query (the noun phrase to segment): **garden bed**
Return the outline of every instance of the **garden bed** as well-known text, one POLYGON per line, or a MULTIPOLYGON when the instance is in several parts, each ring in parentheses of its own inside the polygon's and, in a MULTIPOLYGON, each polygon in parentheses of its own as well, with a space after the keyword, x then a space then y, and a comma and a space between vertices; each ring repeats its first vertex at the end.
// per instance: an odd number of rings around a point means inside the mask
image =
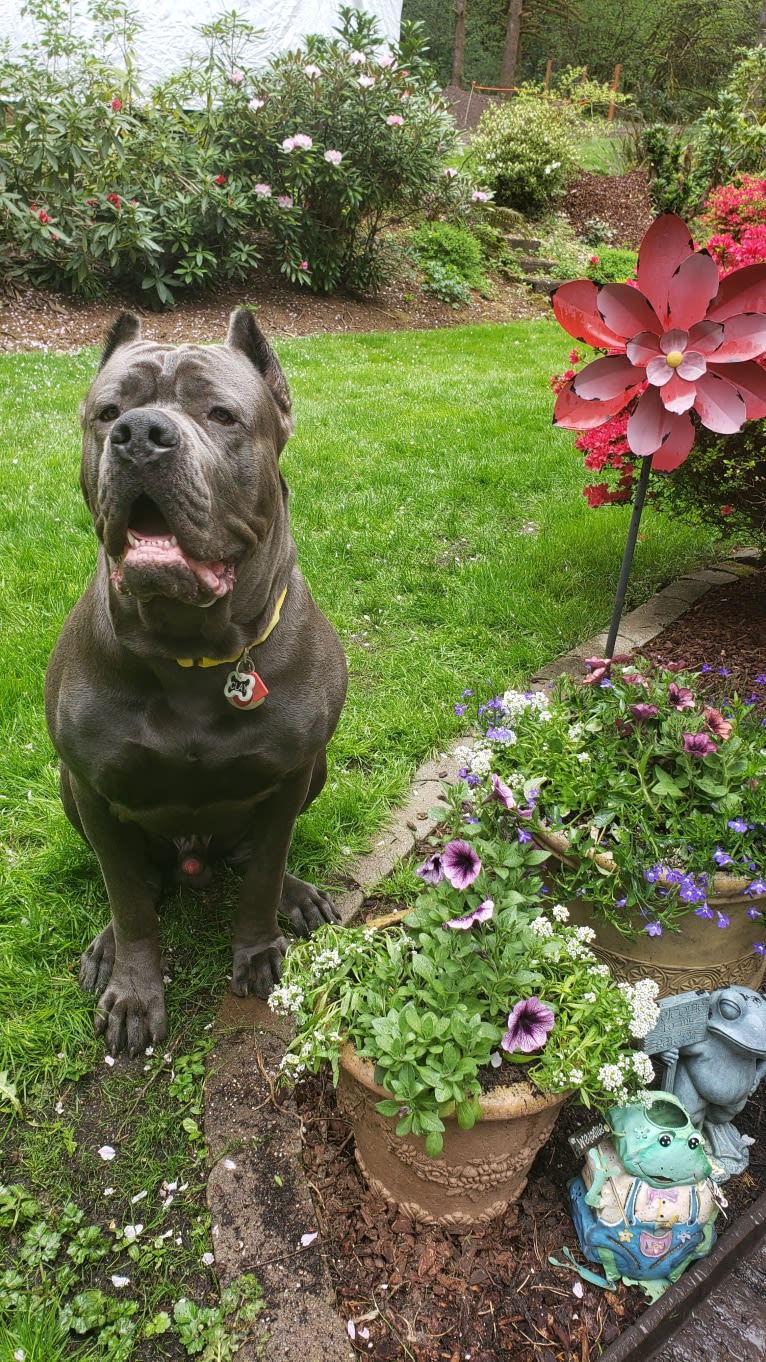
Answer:
MULTIPOLYGON (((551 1139, 538 1156, 521 1201, 493 1223, 464 1235, 418 1226, 366 1190, 356 1167, 348 1124, 337 1112, 330 1083, 312 1078, 298 1087, 297 1096, 305 1129, 304 1158, 315 1200, 317 1223, 331 1263, 341 1317, 353 1325, 358 1353, 378 1359, 419 1362, 568 1362, 596 1357, 644 1313, 648 1305, 638 1287, 606 1292, 547 1262, 550 1254, 559 1259, 565 1244, 581 1259, 567 1207, 566 1182, 579 1170, 566 1136, 588 1123, 588 1113, 577 1107, 566 1108, 551 1139)), ((766 568, 710 591, 697 606, 661 633, 645 651, 659 661, 683 660, 693 667, 710 665, 710 687, 718 697, 734 685, 743 693, 766 668, 766 568)), ((739 1129, 755 1138, 749 1170, 726 1184, 728 1220, 718 1217, 722 1234, 766 1192, 766 1093, 763 1088, 738 1120, 739 1129)), ((378 916, 396 905, 381 896, 366 906, 378 916)), ((653 1347, 661 1343, 671 1326, 663 1316, 653 1347)))

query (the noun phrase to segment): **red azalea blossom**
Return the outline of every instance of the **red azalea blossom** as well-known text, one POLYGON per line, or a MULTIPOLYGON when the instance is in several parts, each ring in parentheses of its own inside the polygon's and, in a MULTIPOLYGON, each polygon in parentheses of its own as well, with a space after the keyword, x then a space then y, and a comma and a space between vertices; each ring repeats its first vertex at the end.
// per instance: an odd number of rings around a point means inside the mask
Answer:
POLYGON ((717 266, 706 250, 695 250, 687 225, 673 213, 659 216, 644 235, 638 255, 637 286, 611 283, 600 286, 587 278, 561 285, 552 296, 557 320, 572 337, 611 352, 588 365, 561 389, 555 405, 554 424, 567 429, 591 430, 630 408, 626 431, 628 448, 639 457, 654 456, 654 467, 666 472, 680 465, 691 451, 696 431, 689 412, 693 407, 703 425, 722 435, 739 431, 745 420, 766 416, 766 373, 755 361, 766 349, 766 262, 737 269, 720 282, 717 266))
POLYGON ((222 174, 218 174, 214 179, 214 183, 219 186, 223 186, 226 182, 226 176, 222 174))
POLYGON ((721 515, 726 516, 732 514, 734 507, 729 504, 721 506, 721 515))
POLYGON ((111 203, 118 211, 121 207, 122 201, 120 195, 114 192, 107 194, 107 202, 111 203))
POLYGON ((42 225, 46 225, 50 223, 51 220, 49 214, 44 210, 40 210, 38 214, 38 219, 42 225))
POLYGON ((121 98, 116 97, 111 100, 111 107, 114 112, 118 112, 122 110, 123 104, 121 98))

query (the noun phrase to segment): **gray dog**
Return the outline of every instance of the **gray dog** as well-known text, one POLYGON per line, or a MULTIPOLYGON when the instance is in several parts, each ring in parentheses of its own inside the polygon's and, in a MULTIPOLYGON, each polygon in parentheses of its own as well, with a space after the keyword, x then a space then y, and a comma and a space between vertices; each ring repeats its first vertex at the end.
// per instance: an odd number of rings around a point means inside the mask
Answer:
POLYGON ((286 944, 276 922, 280 910, 302 936, 337 916, 331 900, 284 868, 296 818, 320 792, 326 777, 325 747, 335 728, 346 692, 346 663, 338 638, 317 608, 298 569, 278 459, 292 428, 290 394, 278 361, 248 311, 234 312, 224 346, 168 346, 142 340, 139 321, 128 312, 115 321, 83 410, 82 490, 101 544, 97 575, 68 617, 49 664, 46 689, 46 720, 61 762, 61 793, 67 816, 99 857, 113 918, 82 956, 81 984, 100 996, 95 1026, 112 1051, 136 1052, 167 1035, 156 906, 165 882, 205 883, 211 857, 240 865, 243 878, 234 924, 232 989, 266 997, 279 975, 286 944))

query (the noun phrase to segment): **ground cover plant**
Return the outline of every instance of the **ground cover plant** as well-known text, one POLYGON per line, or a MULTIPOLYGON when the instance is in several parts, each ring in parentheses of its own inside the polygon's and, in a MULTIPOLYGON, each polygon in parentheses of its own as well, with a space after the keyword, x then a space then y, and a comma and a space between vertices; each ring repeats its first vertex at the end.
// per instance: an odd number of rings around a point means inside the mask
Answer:
MULTIPOLYGON (((225 877, 202 900, 173 898, 163 911, 163 937, 169 964, 170 1055, 107 1066, 91 1032, 92 1005, 75 982, 78 954, 107 916, 96 864, 67 823, 58 801, 56 772, 42 721, 42 675, 57 629, 92 572, 96 546, 78 487, 77 406, 98 361, 95 350, 73 355, 0 356, 0 406, 5 667, 0 675, 3 769, 0 869, 4 951, 0 964, 0 1113, 3 1124, 2 1181, 4 1201, 0 1301, 5 1336, 30 1359, 88 1356, 102 1362, 195 1355, 223 1358, 259 1302, 246 1281, 226 1318, 203 1313, 218 1308, 203 1192, 204 1151, 199 1118, 201 1072, 215 1006, 226 988, 228 895, 225 877)), ((299 828, 292 868, 330 884, 369 839, 420 758, 443 747, 460 728, 453 701, 465 685, 486 692, 528 676, 536 666, 605 624, 624 533, 622 508, 595 541, 568 435, 550 430, 549 374, 560 350, 560 333, 551 321, 422 333, 314 338, 281 343, 278 350, 293 389, 299 429, 283 456, 301 562, 318 600, 341 634, 351 662, 351 696, 335 743, 327 790, 299 828)), ((648 523, 632 580, 636 600, 707 553, 710 542, 696 529, 655 519, 648 523)))

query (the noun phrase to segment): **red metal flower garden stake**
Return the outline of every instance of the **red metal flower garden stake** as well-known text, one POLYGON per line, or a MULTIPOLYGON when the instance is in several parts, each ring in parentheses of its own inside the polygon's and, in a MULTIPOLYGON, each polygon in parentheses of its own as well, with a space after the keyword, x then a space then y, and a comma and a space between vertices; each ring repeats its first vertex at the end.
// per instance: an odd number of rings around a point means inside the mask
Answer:
POLYGON ((670 473, 687 458, 695 441, 697 422, 724 436, 739 431, 746 420, 766 417, 766 371, 755 361, 766 353, 766 264, 747 265, 720 279, 717 266, 706 250, 696 250, 687 224, 674 214, 661 214, 648 229, 639 248, 636 283, 598 285, 586 278, 561 285, 552 296, 556 318, 570 336, 610 353, 590 363, 563 386, 555 404, 554 425, 580 431, 594 429, 628 409, 627 443, 642 463, 605 651, 609 660, 613 654, 651 468, 670 473))

